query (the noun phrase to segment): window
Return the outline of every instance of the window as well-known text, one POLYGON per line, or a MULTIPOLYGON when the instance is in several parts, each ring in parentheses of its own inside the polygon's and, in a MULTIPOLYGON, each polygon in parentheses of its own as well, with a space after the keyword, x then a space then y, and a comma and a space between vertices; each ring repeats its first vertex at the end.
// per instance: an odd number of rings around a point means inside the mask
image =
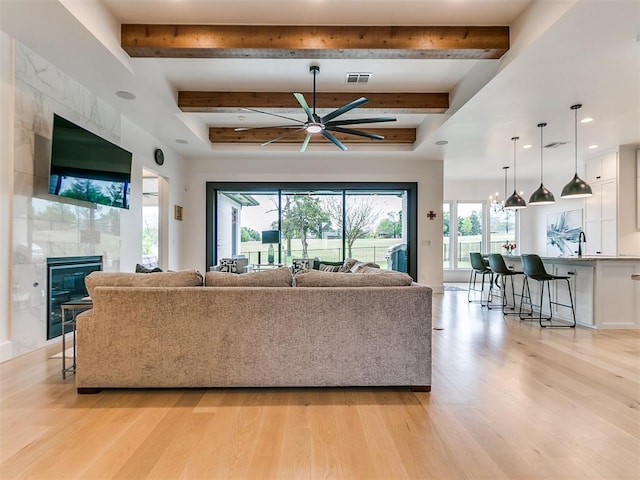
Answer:
POLYGON ((443 206, 443 269, 449 269, 453 268, 452 261, 452 248, 451 235, 452 235, 450 222, 451 204, 449 203, 444 203, 443 206))
POLYGON ((443 206, 443 269, 466 269, 470 268, 469 252, 492 253, 501 253, 503 244, 507 242, 515 243, 516 235, 516 227, 515 212, 508 210, 489 209, 484 202, 445 202, 443 206), (457 219, 452 223, 451 218, 457 219))
POLYGON ((506 253, 502 247, 505 243, 516 243, 516 213, 514 210, 506 209, 499 209, 497 210, 491 209, 489 217, 490 221, 489 244, 490 244, 489 253, 506 253))
POLYGON ((483 243, 483 232, 482 221, 483 203, 460 203, 457 204, 457 241, 458 245, 457 268, 470 268, 470 261, 469 252, 484 252, 483 243))
POLYGON ((276 247, 276 263, 291 264, 294 258, 315 258, 335 262, 350 258, 377 263, 381 268, 407 272, 414 277, 417 263, 411 248, 415 245, 417 216, 416 209, 417 185, 413 184, 378 183, 374 184, 272 184, 208 183, 207 191, 207 265, 214 265, 221 259, 237 254, 247 256, 250 264, 265 263, 268 245, 262 245, 259 234, 265 230, 280 230, 281 243, 276 247))

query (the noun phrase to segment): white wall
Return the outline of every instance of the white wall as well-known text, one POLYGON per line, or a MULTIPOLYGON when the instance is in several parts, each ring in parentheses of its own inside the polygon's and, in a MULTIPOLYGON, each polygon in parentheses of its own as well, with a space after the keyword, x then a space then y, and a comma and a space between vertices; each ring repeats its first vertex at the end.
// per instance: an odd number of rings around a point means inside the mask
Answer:
POLYGON ((161 215, 159 229, 161 236, 165 233, 161 241, 166 246, 166 254, 160 256, 162 262, 161 267, 166 270, 181 270, 182 266, 179 253, 181 249, 181 236, 184 231, 180 221, 174 220, 174 205, 182 205, 184 197, 188 194, 184 189, 184 179, 185 161, 169 145, 159 141, 125 117, 122 117, 122 132, 121 142, 122 146, 133 153, 133 165, 131 191, 131 206, 129 211, 121 213, 121 229, 120 236, 122 245, 128 245, 121 252, 121 271, 134 271, 136 263, 139 263, 142 255, 142 169, 154 172, 164 179, 169 188, 167 205, 162 206, 162 198, 159 198, 161 215), (164 153, 165 163, 161 166, 156 164, 154 160, 154 152, 156 148, 161 148, 164 153))
POLYGON ((11 250, 13 191, 13 103, 13 43, 11 38, 0 31, 0 105, 3 105, 0 109, 0 362, 4 361, 11 357, 11 281, 12 273, 11 250))
MULTIPOLYGON (((106 270, 133 271, 141 257, 142 199, 142 169, 146 166, 175 183, 175 187, 169 186, 168 204, 181 203, 184 194, 182 176, 183 161, 167 146, 162 144, 121 115, 113 106, 97 96, 33 51, 2 33, 0 37, 2 102, 0 117, 0 200, 0 253, 3 257, 0 268, 0 362, 47 345, 46 257, 103 254, 106 270), (64 204, 41 190, 40 180, 47 180, 53 113, 57 113, 131 151, 133 155, 130 210, 99 206, 95 209, 85 206, 64 204), (158 167, 153 161, 153 152, 158 146, 165 150, 165 167, 158 167), (87 229, 94 229, 100 241, 96 244, 82 239, 87 229), (90 210, 103 219, 103 225, 86 223, 90 210)), ((180 269, 181 229, 174 223, 172 210, 165 209, 163 216, 167 243, 174 247, 168 249, 166 268, 180 269)))
POLYGON ((299 160, 284 159, 266 160, 240 159, 202 159, 189 162, 186 187, 189 193, 186 199, 184 229, 188 232, 182 252, 185 268, 205 269, 205 187, 207 181, 224 182, 228 181, 253 182, 350 182, 418 182, 418 254, 417 258, 419 282, 432 287, 437 292, 442 291, 442 209, 443 187, 443 163, 439 161, 391 158, 363 158, 347 151, 342 154, 332 155, 330 159, 316 160, 302 153, 299 160), (426 215, 432 209, 438 216, 432 221, 427 219, 426 215))

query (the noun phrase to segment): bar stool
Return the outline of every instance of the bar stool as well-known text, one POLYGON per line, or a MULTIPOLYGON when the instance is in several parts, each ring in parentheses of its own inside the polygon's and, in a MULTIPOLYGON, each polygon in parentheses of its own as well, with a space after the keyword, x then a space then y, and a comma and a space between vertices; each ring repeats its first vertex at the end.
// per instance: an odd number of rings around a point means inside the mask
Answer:
POLYGON ((503 315, 519 315, 520 313, 515 311, 510 313, 505 312, 505 308, 507 307, 506 284, 506 278, 508 277, 511 283, 512 297, 512 305, 511 310, 515 310, 515 292, 513 278, 516 275, 524 275, 524 272, 512 270, 506 266, 503 256, 501 254, 493 253, 488 255, 490 268, 498 278, 496 280, 500 279, 500 289, 502 297, 502 309, 503 315))
POLYGON ((489 266, 485 262, 480 252, 470 252, 470 260, 472 269, 469 280, 468 301, 470 304, 473 300, 470 299, 471 290, 480 292, 480 303, 482 307, 487 306, 491 299, 491 290, 493 282, 493 272, 489 266), (482 298, 484 290, 485 279, 485 275, 489 275, 489 291, 487 304, 485 305, 482 298), (482 275, 482 282, 480 291, 476 288, 476 280, 478 274, 482 275))
POLYGON ((540 326, 544 328, 574 328, 576 324, 575 309, 571 290, 570 277, 552 275, 547 272, 540 257, 534 254, 521 254, 525 276, 523 284, 519 315, 521 320, 527 320, 522 315, 522 307, 526 297, 531 310, 525 315, 533 316, 533 306, 528 280, 531 279, 540 283, 540 295, 539 314, 538 318, 540 326), (550 281, 566 280, 567 284, 570 301, 570 305, 560 303, 551 300, 551 288, 550 281), (571 308, 572 312, 573 324, 552 324, 553 315, 552 310, 552 305, 557 305, 571 308), (542 314, 545 284, 546 284, 548 293, 549 313, 549 317, 543 318, 542 314), (525 298, 525 288, 527 293, 525 298), (549 322, 545 324, 543 320, 549 322))

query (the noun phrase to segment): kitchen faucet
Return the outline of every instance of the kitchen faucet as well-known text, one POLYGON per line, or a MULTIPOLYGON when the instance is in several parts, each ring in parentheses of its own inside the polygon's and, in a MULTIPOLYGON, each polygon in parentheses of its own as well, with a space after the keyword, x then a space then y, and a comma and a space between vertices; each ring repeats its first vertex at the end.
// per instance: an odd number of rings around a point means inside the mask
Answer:
POLYGON ((582 255, 582 244, 583 242, 586 243, 586 236, 584 232, 582 231, 580 231, 578 241, 578 253, 577 251, 578 257, 581 257, 582 255))

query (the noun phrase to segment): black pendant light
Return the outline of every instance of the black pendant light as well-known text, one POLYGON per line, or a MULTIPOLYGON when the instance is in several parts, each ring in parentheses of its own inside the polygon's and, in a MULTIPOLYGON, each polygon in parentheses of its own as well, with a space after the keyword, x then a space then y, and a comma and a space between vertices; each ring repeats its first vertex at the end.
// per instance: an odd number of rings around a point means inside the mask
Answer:
POLYGON ((592 189, 586 182, 578 177, 577 168, 578 156, 577 149, 578 151, 577 138, 577 110, 583 106, 581 104, 571 105, 571 109, 575 111, 575 138, 574 142, 575 152, 575 173, 573 178, 563 189, 561 195, 562 198, 582 198, 592 196, 592 189))
POLYGON ((544 186, 543 181, 543 153, 544 149, 543 134, 543 128, 548 124, 544 123, 541 123, 537 125, 540 129, 540 153, 541 161, 540 159, 541 171, 541 182, 540 186, 531 196, 529 200, 529 204, 534 205, 542 205, 551 204, 555 203, 555 199, 553 194, 544 186))
POLYGON ((522 209, 527 207, 526 202, 523 197, 518 194, 516 188, 516 147, 519 137, 512 137, 511 139, 514 143, 514 191, 512 195, 505 201, 505 208, 510 209, 522 209))

